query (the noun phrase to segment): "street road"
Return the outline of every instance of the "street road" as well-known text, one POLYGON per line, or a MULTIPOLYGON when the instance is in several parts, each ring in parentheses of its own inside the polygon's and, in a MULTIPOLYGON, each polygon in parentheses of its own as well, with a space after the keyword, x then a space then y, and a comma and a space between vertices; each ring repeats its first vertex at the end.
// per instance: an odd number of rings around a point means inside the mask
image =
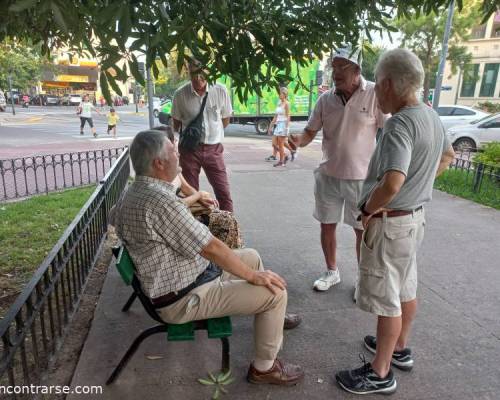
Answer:
MULTIPOLYGON (((139 113, 135 113, 135 105, 115 107, 121 119, 117 127, 117 140, 106 134, 107 122, 106 117, 107 107, 103 110, 103 115, 94 114, 94 124, 98 134, 97 138, 92 137, 89 126, 85 126, 85 135, 79 135, 79 118, 76 114, 76 107, 45 107, 31 106, 27 109, 16 107, 16 113, 14 117, 8 110, 0 115, 0 159, 5 159, 29 156, 37 154, 48 154, 119 147, 130 143, 134 136, 140 131, 148 128, 147 107, 139 109, 139 113)), ((244 137, 259 140, 268 141, 270 137, 257 135, 253 125, 237 125, 231 124, 226 130, 226 137, 244 137)), ((301 132, 306 123, 300 122, 291 124, 291 132, 301 132)), ((320 134, 314 141, 321 142, 320 134)))

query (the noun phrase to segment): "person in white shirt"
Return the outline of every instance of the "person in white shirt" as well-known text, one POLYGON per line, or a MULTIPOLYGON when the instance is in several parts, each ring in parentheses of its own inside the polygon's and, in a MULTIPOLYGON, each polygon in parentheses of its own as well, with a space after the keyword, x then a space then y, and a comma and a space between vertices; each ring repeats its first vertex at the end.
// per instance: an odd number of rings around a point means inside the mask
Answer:
POLYGON ((202 144, 192 151, 180 148, 180 165, 182 169, 183 175, 188 183, 197 190, 199 190, 199 175, 202 167, 214 191, 221 210, 233 212, 233 204, 230 193, 230 188, 223 156, 223 148, 222 141, 224 137, 224 128, 229 124, 232 111, 230 98, 225 87, 219 84, 208 85, 205 75, 200 64, 193 59, 188 65, 190 81, 175 92, 171 112, 174 130, 182 135, 181 129, 186 128, 191 121, 197 116, 201 108, 203 98, 207 93, 207 100, 203 114, 202 133, 202 144))
POLYGON ((97 134, 93 123, 92 114, 93 110, 97 112, 100 116, 100 113, 93 105, 89 100, 89 95, 84 95, 82 103, 78 106, 77 113, 80 117, 80 135, 84 135, 84 127, 86 122, 88 123, 91 129, 93 136, 97 138, 97 134))

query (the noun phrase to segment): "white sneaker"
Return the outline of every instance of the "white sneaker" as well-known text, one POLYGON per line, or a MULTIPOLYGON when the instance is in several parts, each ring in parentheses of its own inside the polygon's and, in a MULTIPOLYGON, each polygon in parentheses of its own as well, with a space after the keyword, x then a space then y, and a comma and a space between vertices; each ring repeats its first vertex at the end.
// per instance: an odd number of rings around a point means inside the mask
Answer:
POLYGON ((332 270, 328 269, 315 281, 313 285, 313 289, 320 291, 327 291, 331 287, 341 281, 338 269, 332 270))

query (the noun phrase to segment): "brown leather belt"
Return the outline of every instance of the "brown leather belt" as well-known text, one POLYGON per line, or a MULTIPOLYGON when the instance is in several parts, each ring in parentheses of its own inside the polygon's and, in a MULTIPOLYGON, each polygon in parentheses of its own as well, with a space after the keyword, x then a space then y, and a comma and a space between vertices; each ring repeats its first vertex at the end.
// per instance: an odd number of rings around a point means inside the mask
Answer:
POLYGON ((423 208, 424 207, 420 206, 414 210, 393 210, 382 212, 377 213, 372 215, 372 218, 382 218, 384 213, 385 213, 388 218, 394 217, 398 217, 408 215, 422 210, 423 208))

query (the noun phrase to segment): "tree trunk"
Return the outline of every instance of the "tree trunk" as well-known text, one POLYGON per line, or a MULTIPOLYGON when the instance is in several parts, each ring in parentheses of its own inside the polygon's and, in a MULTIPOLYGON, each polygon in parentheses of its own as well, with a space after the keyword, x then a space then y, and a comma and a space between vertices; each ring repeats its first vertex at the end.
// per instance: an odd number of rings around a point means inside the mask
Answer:
POLYGON ((424 77, 423 88, 423 102, 426 103, 429 99, 429 94, 430 78, 430 74, 427 72, 426 72, 424 77))

